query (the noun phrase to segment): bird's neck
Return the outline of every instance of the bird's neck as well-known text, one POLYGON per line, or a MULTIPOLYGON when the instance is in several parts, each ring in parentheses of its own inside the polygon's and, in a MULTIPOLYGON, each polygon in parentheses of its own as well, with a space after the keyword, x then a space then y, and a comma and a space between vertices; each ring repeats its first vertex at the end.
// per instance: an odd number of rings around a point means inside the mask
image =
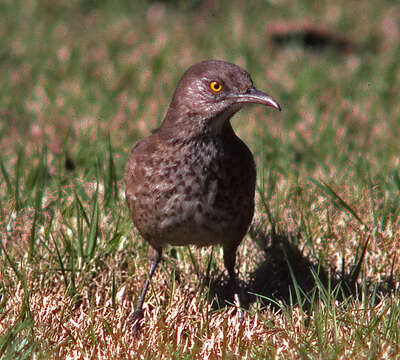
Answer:
POLYGON ((239 110, 238 108, 226 111, 209 118, 205 118, 203 114, 193 113, 188 112, 184 115, 176 116, 176 113, 170 109, 167 113, 158 131, 160 136, 164 139, 173 139, 176 141, 186 142, 206 137, 223 136, 236 136, 230 122, 231 117, 239 110))

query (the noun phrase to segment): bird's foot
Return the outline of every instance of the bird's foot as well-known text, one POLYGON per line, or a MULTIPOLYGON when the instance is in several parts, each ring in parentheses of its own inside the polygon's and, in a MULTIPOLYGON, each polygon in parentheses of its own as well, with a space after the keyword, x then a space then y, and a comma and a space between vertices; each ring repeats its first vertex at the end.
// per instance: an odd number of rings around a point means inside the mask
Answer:
POLYGON ((242 309, 241 304, 238 293, 235 293, 234 296, 234 303, 237 309, 238 318, 240 323, 242 323, 244 319, 244 313, 242 309))
POLYGON ((244 314, 242 309, 240 308, 238 308, 237 311, 239 323, 242 324, 244 320, 244 314))
POLYGON ((139 308, 140 309, 136 309, 130 316, 128 320, 128 322, 133 328, 132 330, 134 335, 137 335, 140 331, 140 321, 143 319, 144 315, 143 309, 139 308))

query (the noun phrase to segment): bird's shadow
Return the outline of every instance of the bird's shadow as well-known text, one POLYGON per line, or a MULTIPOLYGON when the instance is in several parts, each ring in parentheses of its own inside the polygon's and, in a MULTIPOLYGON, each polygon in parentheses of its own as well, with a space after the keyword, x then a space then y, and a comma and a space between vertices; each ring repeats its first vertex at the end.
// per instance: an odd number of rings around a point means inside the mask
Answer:
MULTIPOLYGON (((248 283, 240 279, 241 306, 247 310, 254 302, 259 302, 262 307, 270 307, 275 308, 282 304, 295 304, 301 301, 303 308, 307 308, 311 298, 318 298, 319 291, 314 289, 335 289, 336 299, 340 301, 350 296, 360 297, 365 288, 358 282, 368 242, 368 238, 361 250, 359 258, 355 263, 347 266, 347 272, 339 272, 335 269, 324 267, 316 262, 311 261, 298 247, 300 233, 296 235, 275 232, 274 230, 264 234, 259 228, 251 227, 250 232, 251 237, 257 244, 264 256, 254 271, 250 274, 248 283)), ((221 274, 217 278, 208 280, 209 298, 215 310, 233 304, 233 290, 225 275, 221 274)), ((385 280, 378 284, 369 282, 366 290, 374 288, 374 292, 386 293, 395 291, 393 278, 390 274, 385 280)))

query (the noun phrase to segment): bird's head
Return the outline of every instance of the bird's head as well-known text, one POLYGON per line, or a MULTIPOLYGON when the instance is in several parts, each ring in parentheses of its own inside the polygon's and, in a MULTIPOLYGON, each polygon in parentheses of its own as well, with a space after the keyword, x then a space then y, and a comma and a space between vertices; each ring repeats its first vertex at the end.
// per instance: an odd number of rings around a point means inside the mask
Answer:
POLYGON ((166 116, 161 126, 166 130, 174 128, 175 133, 179 129, 183 136, 213 134, 222 132, 225 125, 234 114, 247 104, 253 103, 265 105, 280 110, 279 104, 271 97, 255 88, 251 78, 247 71, 236 65, 224 61, 211 60, 200 62, 190 67, 183 75, 176 89, 166 116))

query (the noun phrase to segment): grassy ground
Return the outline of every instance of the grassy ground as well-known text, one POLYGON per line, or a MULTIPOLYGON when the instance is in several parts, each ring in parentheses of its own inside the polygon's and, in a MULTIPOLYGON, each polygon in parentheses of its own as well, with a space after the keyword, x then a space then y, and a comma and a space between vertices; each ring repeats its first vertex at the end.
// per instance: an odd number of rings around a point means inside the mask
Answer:
POLYGON ((167 2, 94 1, 8 0, 0 2, 0 120, 0 359, 31 358, 186 358, 330 358, 394 358, 400 350, 399 254, 400 242, 400 175, 399 170, 400 94, 400 7, 395 1, 228 1, 167 2), (135 339, 126 318, 136 303, 148 269, 147 246, 134 229, 125 204, 122 181, 125 161, 133 143, 159 124, 182 72, 193 62, 210 58, 224 59, 248 68, 258 88, 266 91, 279 101, 284 111, 280 114, 261 107, 248 108, 233 120, 233 126, 255 154, 258 165, 257 210, 251 232, 239 248, 238 263, 243 290, 247 295, 245 320, 241 325, 233 308, 224 305, 231 300, 225 285, 221 249, 169 248, 154 277, 145 310, 146 319, 139 337, 135 339), (310 38, 295 29, 321 33, 321 26, 329 29, 319 46, 310 46, 310 38), (337 45, 338 33, 345 37, 345 47, 337 45))

